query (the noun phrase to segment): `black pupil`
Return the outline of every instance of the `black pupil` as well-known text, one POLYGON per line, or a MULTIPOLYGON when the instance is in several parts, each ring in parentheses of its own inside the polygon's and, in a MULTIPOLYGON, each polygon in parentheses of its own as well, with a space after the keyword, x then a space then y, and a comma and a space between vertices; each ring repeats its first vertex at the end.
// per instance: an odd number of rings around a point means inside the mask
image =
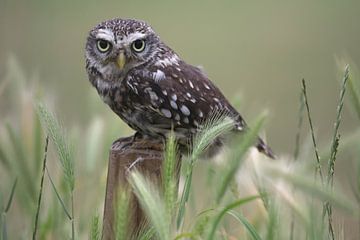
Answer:
POLYGON ((141 49, 143 46, 144 42, 141 40, 136 40, 134 43, 134 48, 137 50, 141 49))
POLYGON ((108 42, 103 40, 100 40, 99 45, 101 49, 107 49, 108 47, 108 42))

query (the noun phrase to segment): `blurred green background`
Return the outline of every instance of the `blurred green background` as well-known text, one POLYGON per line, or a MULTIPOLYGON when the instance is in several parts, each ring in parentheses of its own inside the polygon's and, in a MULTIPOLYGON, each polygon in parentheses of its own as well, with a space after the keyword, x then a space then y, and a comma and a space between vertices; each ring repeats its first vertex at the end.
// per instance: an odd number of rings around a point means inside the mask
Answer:
MULTIPOLYGON (((98 191, 94 193, 91 200, 101 211, 105 180, 107 152, 112 141, 131 132, 109 108, 102 103, 95 90, 89 85, 84 65, 84 45, 89 30, 100 21, 116 17, 145 19, 167 44, 189 63, 203 66, 209 76, 238 108, 242 114, 249 122, 266 109, 269 114, 264 131, 267 140, 278 155, 291 155, 294 150, 295 136, 297 129, 300 90, 302 77, 307 80, 308 92, 315 128, 321 148, 329 148, 335 116, 344 62, 360 66, 360 1, 355 0, 343 1, 185 1, 100 1, 93 0, 73 1, 23 1, 0 0, 0 125, 10 124, 26 141, 26 126, 32 125, 32 99, 39 97, 50 105, 73 139, 81 139, 83 143, 97 146, 99 153, 85 153, 83 148, 78 147, 77 154, 83 156, 76 160, 77 169, 82 172, 86 166, 91 174, 98 168, 96 177, 101 177, 101 182, 85 174, 77 183, 79 193, 96 182, 98 191), (98 141, 90 142, 91 134, 100 134, 98 141), (16 89, 21 87, 26 93, 18 94, 16 89), (15 79, 20 79, 21 84, 14 83, 15 79)), ((345 135, 352 132, 359 124, 350 108, 345 107, 340 132, 345 135)), ((347 171, 346 166, 339 165, 335 167, 347 171)), ((303 133, 308 135, 307 126, 303 133)), ((5 138, 3 129, 0 137, 5 138)))
MULTIPOLYGON (((92 108, 92 104, 98 104, 99 99, 89 101, 90 95, 96 95, 88 82, 84 67, 84 45, 89 29, 100 21, 110 18, 119 17, 143 19, 150 23, 164 41, 189 63, 203 66, 210 77, 230 99, 240 94, 241 98, 240 111, 248 120, 267 108, 270 114, 266 128, 267 137, 277 152, 289 152, 293 146, 292 138, 295 134, 301 78, 308 80, 310 91, 309 95, 313 110, 314 120, 321 138, 328 139, 335 113, 334 107, 338 98, 339 78, 336 56, 348 56, 359 66, 360 58, 359 1, 270 1, 266 2, 222 1, 183 1, 175 3, 171 1, 18 1, 0 0, 0 29, 1 33, 0 56, 0 73, 4 75, 9 55, 15 56, 28 74, 36 72, 39 77, 41 87, 55 98, 61 118, 67 122, 86 123, 91 116, 109 111, 106 106, 96 111, 92 108)), ((9 107, 12 103, 2 98, 0 105, 2 117, 14 110, 9 107)), ((350 131, 355 125, 345 117, 344 131, 350 131)))

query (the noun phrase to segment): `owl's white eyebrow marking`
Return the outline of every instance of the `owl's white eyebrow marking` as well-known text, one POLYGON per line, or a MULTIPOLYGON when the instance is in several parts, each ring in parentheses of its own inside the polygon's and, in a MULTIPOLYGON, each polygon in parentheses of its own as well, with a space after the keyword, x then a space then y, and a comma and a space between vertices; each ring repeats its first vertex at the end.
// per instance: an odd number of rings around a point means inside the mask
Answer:
POLYGON ((146 34, 139 32, 134 32, 136 33, 132 33, 125 37, 123 38, 125 39, 118 39, 118 41, 123 43, 124 44, 130 44, 134 41, 138 39, 141 39, 145 37, 146 35, 146 34))
POLYGON ((99 29, 95 37, 98 39, 103 39, 109 41, 114 41, 114 37, 113 32, 107 29, 99 29))

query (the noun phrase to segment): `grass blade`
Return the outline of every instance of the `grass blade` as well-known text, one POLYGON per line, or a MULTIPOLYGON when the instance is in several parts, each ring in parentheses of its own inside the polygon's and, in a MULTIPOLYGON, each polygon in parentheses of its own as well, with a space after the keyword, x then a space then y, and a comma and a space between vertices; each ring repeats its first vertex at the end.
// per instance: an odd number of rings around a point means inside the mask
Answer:
POLYGON ((190 162, 187 168, 186 173, 185 182, 181 197, 177 219, 177 229, 179 229, 183 221, 185 213, 185 206, 189 198, 190 191, 192 179, 192 173, 194 165, 197 160, 200 156, 209 146, 217 137, 230 131, 234 126, 233 120, 228 117, 224 111, 219 111, 211 114, 207 121, 202 125, 201 130, 199 134, 195 136, 193 143, 192 151, 190 154, 190 162))
POLYGON ((0 239, 5 240, 9 239, 7 237, 7 230, 6 219, 6 215, 4 212, 1 217, 2 219, 2 223, 1 236, 2 238, 0 239))
POLYGON ((0 160, 5 168, 8 169, 10 169, 10 162, 6 154, 1 145, 0 146, 0 160))
POLYGON ((232 210, 228 211, 228 214, 232 216, 236 219, 241 223, 242 223, 252 238, 252 239, 257 240, 261 240, 261 238, 257 231, 252 224, 248 222, 246 218, 241 214, 241 213, 232 210))
MULTIPOLYGON (((345 71, 341 90, 340 95, 339 103, 337 109, 336 121, 334 127, 334 132, 332 140, 330 155, 330 157, 328 161, 328 167, 327 184, 331 186, 332 189, 333 183, 333 179, 336 157, 339 143, 340 137, 338 134, 338 130, 341 122, 341 114, 344 102, 344 97, 346 89, 346 84, 348 80, 349 76, 349 66, 347 65, 345 69, 345 71)), ((334 228, 333 230, 332 221, 332 207, 330 203, 329 202, 325 202, 323 212, 323 217, 325 213, 325 210, 328 216, 328 221, 329 233, 331 237, 331 239, 335 239, 334 228)))
POLYGON ((167 214, 167 221, 172 221, 173 210, 175 206, 177 189, 176 179, 175 178, 177 174, 175 171, 177 163, 177 148, 176 143, 175 136, 172 131, 167 140, 165 150, 165 155, 162 172, 162 177, 164 192, 164 197, 166 206, 167 214))
POLYGON ((305 177, 292 173, 282 172, 284 171, 274 168, 270 169, 270 174, 280 177, 290 183, 294 186, 307 193, 313 196, 317 197, 321 200, 330 202, 334 205, 342 209, 350 214, 358 214, 352 210, 356 208, 352 202, 347 199, 340 197, 340 195, 335 195, 330 189, 326 187, 321 184, 314 183, 314 181, 305 177))
POLYGON ((211 113, 208 119, 201 125, 200 129, 200 133, 195 136, 192 146, 191 157, 191 162, 193 165, 200 156, 211 144, 216 138, 228 132, 234 128, 234 121, 228 116, 226 111, 216 111, 211 113))
POLYGON ((297 160, 299 155, 300 145, 300 135, 303 122, 303 114, 304 110, 305 102, 303 91, 302 91, 300 95, 300 105, 298 115, 298 119, 297 130, 295 140, 295 141, 294 160, 297 160))
POLYGON ((14 195, 17 184, 18 179, 16 178, 12 186, 10 195, 6 206, 4 211, 6 214, 9 210, 11 206, 11 204, 13 200, 14 195))
POLYGON ((254 200, 260 198, 260 195, 254 195, 256 196, 251 196, 244 198, 238 200, 224 207, 216 217, 215 217, 212 225, 207 239, 209 240, 213 240, 214 239, 216 230, 221 220, 224 216, 227 213, 231 210, 235 208, 245 204, 254 200))
POLYGON ((33 235, 33 240, 35 240, 37 231, 38 221, 40 209, 42 197, 43 189, 44 178, 46 165, 47 158, 48 144, 49 140, 48 135, 46 138, 45 145, 43 161, 42 174, 41 173, 40 187, 38 199, 37 208, 35 218, 34 228, 33 235))
POLYGON ((34 156, 33 158, 35 163, 34 165, 34 169, 36 173, 36 177, 37 176, 39 175, 39 171, 41 171, 41 167, 42 153, 43 148, 42 143, 42 133, 41 124, 38 116, 36 114, 34 117, 33 137, 33 142, 34 156))
POLYGON ((98 215, 95 215, 92 220, 91 225, 90 231, 91 229, 90 236, 90 240, 100 240, 100 220, 98 215))
POLYGON ((1 234, 0 239, 5 240, 7 240, 8 235, 7 234, 7 227, 6 216, 11 206, 11 204, 13 200, 14 195, 17 184, 17 178, 16 178, 12 186, 10 195, 7 203, 5 209, 3 209, 1 216, 0 227, 1 225, 1 234))
POLYGON ((142 207, 146 213, 151 223, 154 227, 158 237, 157 239, 166 240, 170 239, 170 225, 171 223, 167 221, 166 211, 165 208, 166 208, 162 198, 161 197, 159 192, 151 182, 146 180, 139 172, 133 171, 130 176, 130 183, 133 189, 138 200, 139 200, 142 207))
POLYGON ((131 234, 127 232, 127 231, 129 216, 129 211, 128 213, 129 207, 129 194, 127 190, 122 191, 118 193, 118 198, 116 207, 115 230, 116 237, 115 239, 119 240, 123 239, 127 239, 127 234, 131 234))
POLYGON ((254 127, 248 130, 243 136, 239 136, 234 142, 236 143, 240 143, 238 147, 233 147, 232 149, 231 155, 227 164, 227 167, 222 175, 221 181, 219 187, 217 191, 216 199, 216 203, 220 203, 234 176, 238 170, 241 163, 244 155, 247 151, 253 144, 257 138, 258 134, 263 123, 265 118, 262 116, 255 122, 254 127))
POLYGON ((73 219, 72 218, 70 214, 65 205, 65 204, 57 190, 55 185, 52 179, 47 167, 45 167, 47 175, 49 179, 53 189, 56 195, 56 196, 60 203, 65 213, 69 220, 73 219))
POLYGON ((360 121, 360 94, 359 92, 360 90, 357 85, 355 81, 354 76, 352 73, 354 71, 349 72, 348 81, 348 85, 349 97, 357 115, 360 121))
POLYGON ((346 85, 349 77, 349 67, 347 64, 345 71, 341 90, 340 95, 339 103, 337 108, 337 112, 336 119, 334 127, 334 132, 332 140, 330 157, 328 163, 328 170, 327 183, 333 185, 334 166, 335 166, 336 157, 339 141, 340 136, 339 138, 338 132, 341 121, 341 113, 343 108, 344 102, 344 97, 346 89, 346 85))
POLYGON ((23 177, 26 184, 26 189, 25 189, 31 198, 35 201, 36 196, 35 195, 35 188, 33 184, 33 177, 27 163, 26 159, 26 155, 24 151, 24 146, 19 137, 15 132, 12 126, 8 124, 6 126, 9 138, 14 149, 16 157, 16 162, 17 166, 16 166, 20 171, 21 176, 23 177))
POLYGON ((74 171, 73 154, 69 145, 66 140, 59 124, 52 113, 50 113, 46 107, 40 102, 37 106, 37 112, 41 121, 43 125, 47 130, 48 134, 55 146, 58 154, 59 159, 63 168, 70 190, 73 191, 75 182, 74 171))
POLYGON ((320 156, 319 156, 317 144, 315 139, 315 135, 312 122, 308 100, 306 89, 306 84, 304 79, 302 79, 302 89, 304 97, 306 109, 307 109, 307 114, 311 132, 312 140, 314 148, 317 164, 315 175, 317 171, 319 175, 322 183, 324 183, 323 175, 322 172, 320 156))
POLYGON ((154 228, 150 226, 151 227, 144 227, 140 229, 140 231, 136 234, 138 235, 134 237, 136 238, 132 238, 132 240, 151 240, 155 239, 155 237, 156 233, 154 228))

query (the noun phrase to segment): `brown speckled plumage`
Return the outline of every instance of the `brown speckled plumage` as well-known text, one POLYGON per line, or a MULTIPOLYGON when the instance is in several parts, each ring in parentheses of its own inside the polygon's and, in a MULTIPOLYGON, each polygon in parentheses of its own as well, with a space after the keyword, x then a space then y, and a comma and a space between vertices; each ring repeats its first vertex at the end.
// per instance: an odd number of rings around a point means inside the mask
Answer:
MULTIPOLYGON (((149 25, 142 21, 127 19, 113 19, 101 23, 91 30, 86 45, 86 67, 90 81, 104 101, 123 120, 132 128, 143 135, 148 135, 154 137, 164 137, 173 128, 180 142, 186 144, 199 129, 200 125, 204 122, 211 113, 217 110, 224 112, 234 120, 234 131, 243 131, 247 125, 238 112, 234 109, 221 92, 208 78, 202 70, 186 63, 170 48, 164 44, 149 25)), ((271 149, 259 138, 257 148, 268 156, 273 157, 271 149)))

